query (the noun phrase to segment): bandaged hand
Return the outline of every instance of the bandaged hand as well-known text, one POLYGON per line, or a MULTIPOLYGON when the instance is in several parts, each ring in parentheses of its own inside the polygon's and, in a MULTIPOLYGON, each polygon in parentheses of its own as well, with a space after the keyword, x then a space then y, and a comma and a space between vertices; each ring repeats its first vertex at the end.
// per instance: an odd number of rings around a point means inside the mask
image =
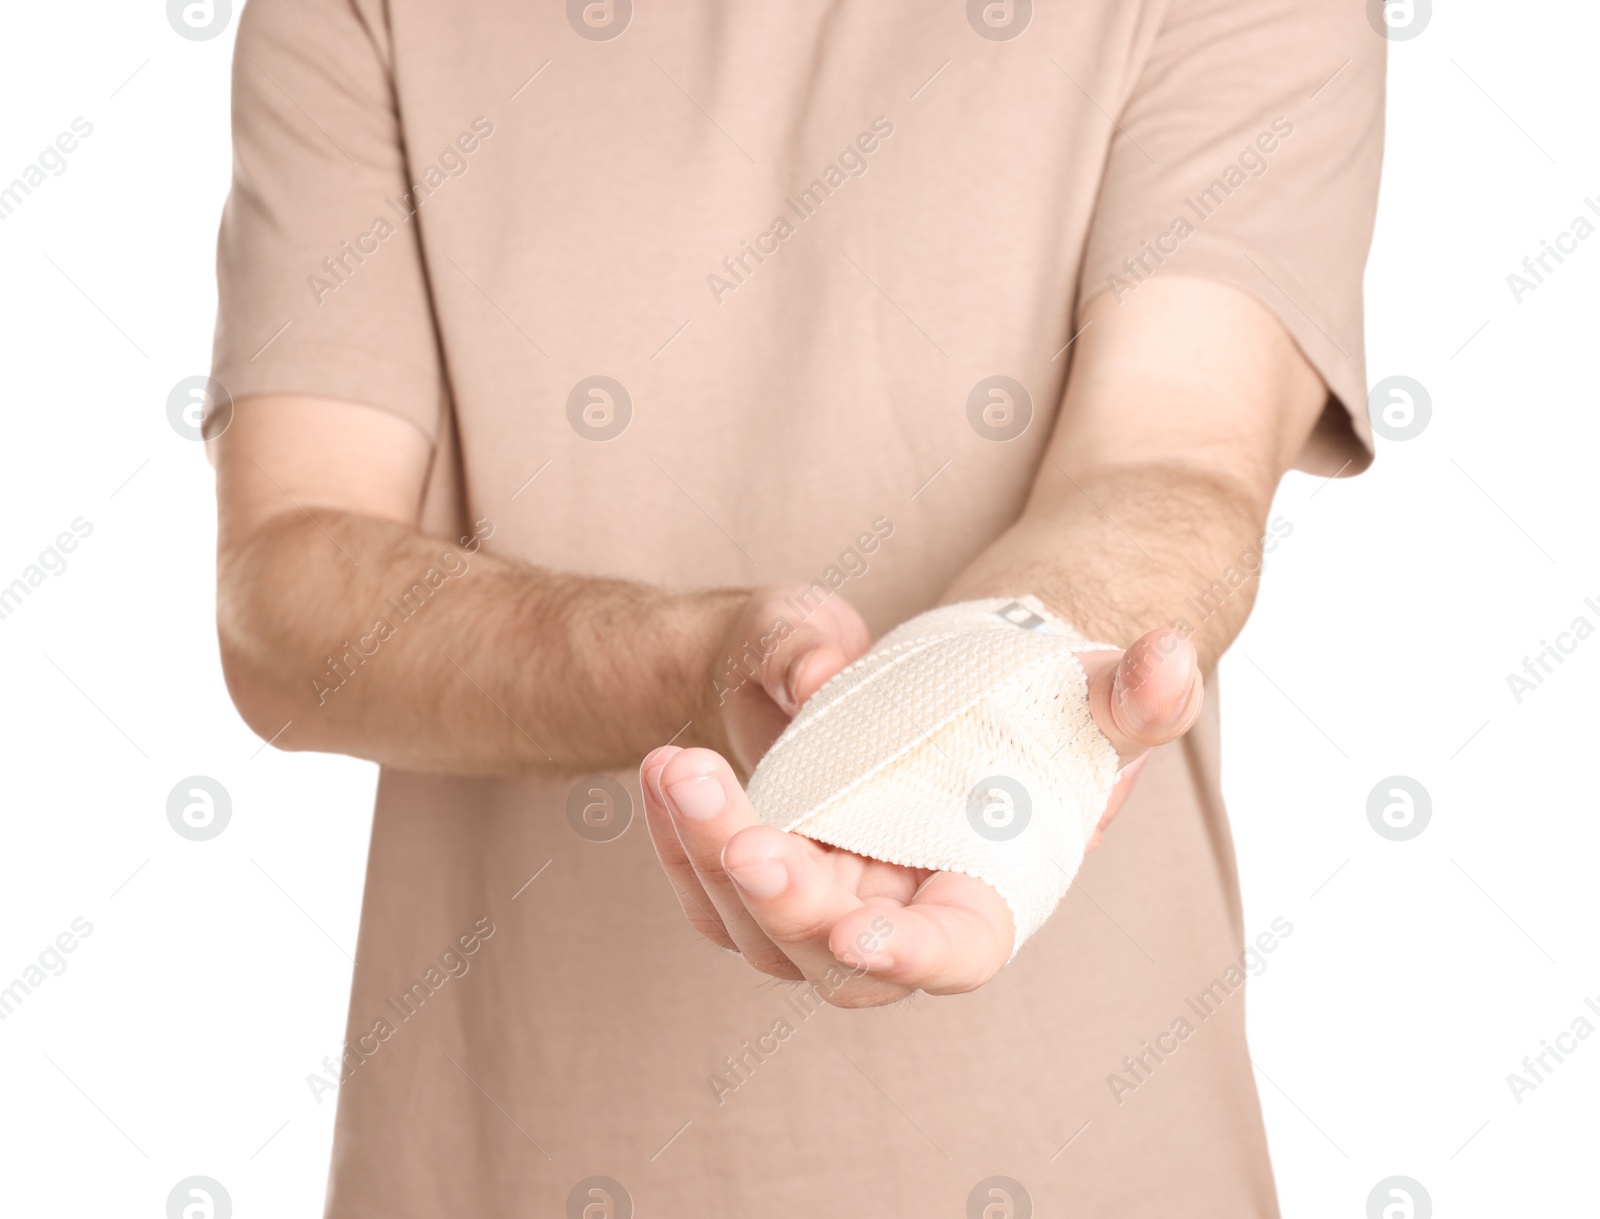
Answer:
POLYGON ((992 977, 1054 909, 1086 852, 1125 798, 1146 749, 1181 735, 1198 716, 1203 692, 1192 647, 1166 631, 1146 635, 1126 653, 1084 640, 1035 601, 1025 598, 945 607, 905 623, 815 693, 761 762, 746 794, 723 758, 710 750, 662 748, 646 758, 641 775, 651 836, 691 924, 771 976, 811 980, 835 1005, 864 1006, 892 1002, 915 988, 945 994, 974 989, 992 977))

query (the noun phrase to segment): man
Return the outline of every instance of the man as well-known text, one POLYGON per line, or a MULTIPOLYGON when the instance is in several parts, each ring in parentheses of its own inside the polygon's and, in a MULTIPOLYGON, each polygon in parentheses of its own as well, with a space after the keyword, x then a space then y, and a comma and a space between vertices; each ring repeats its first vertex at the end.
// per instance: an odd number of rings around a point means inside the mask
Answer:
POLYGON ((1069 6, 998 4, 421 4, 408 0, 253 0, 242 16, 235 73, 235 182, 222 228, 216 376, 234 401, 212 424, 219 483, 219 626, 229 688, 250 726, 282 748, 341 751, 382 762, 327 1211, 330 1216, 971 1214, 1274 1215, 1277 1210, 1235 987, 1185 1018, 1184 999, 1237 972, 1245 935, 1217 771, 1217 708, 1201 683, 1248 613, 1263 555, 1285 532, 1266 517, 1283 472, 1359 469, 1368 461, 1360 288, 1381 155, 1383 43, 1343 0, 1094 0, 1069 6), (759 828, 739 785, 797 707, 888 629, 937 603, 1029 594, 1084 634, 1132 649, 1082 655, 1097 725, 1119 752, 1125 809, 1057 912, 1008 965, 1013 927, 991 890, 950 873, 894 876, 892 949, 848 962, 867 861, 759 828))

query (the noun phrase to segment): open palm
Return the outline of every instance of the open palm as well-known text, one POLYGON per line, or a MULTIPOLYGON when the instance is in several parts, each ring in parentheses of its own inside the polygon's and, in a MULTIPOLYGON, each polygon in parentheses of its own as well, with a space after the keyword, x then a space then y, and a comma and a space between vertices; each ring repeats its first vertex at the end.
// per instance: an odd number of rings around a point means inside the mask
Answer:
MULTIPOLYGON (((729 763, 715 751, 667 746, 650 753, 640 771, 651 841, 690 922, 704 937, 741 953, 756 969, 776 977, 810 981, 835 1006, 856 1007, 886 1004, 917 989, 948 994, 971 990, 991 979, 1011 957, 1015 934, 1010 909, 991 886, 965 874, 908 868, 864 857, 762 824, 729 763)), ((1123 768, 1088 850, 1127 796, 1146 750, 1186 732, 1198 716, 1204 694, 1193 647, 1158 630, 1143 637, 1128 650, 1080 653, 1096 723, 1118 749, 1123 768)), ((841 651, 834 665, 810 664, 799 703, 848 662, 841 651)))

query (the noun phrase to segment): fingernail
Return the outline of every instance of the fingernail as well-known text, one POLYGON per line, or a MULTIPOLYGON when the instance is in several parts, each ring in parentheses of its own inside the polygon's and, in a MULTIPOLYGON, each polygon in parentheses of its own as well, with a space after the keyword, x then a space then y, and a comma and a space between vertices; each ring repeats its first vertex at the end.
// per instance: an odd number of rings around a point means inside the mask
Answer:
POLYGON ((788 884, 787 869, 781 861, 773 859, 757 859, 735 866, 729 866, 727 870, 739 887, 758 899, 772 899, 782 893, 788 884))
POLYGON ((817 649, 813 648, 804 652, 789 665, 785 673, 782 684, 782 699, 785 710, 792 714, 798 710, 799 704, 797 694, 797 688, 799 677, 804 667, 817 649))
POLYGON ((702 775, 679 781, 665 788, 673 808, 685 817, 696 820, 707 820, 721 812, 726 805, 726 794, 720 782, 712 776, 702 775))

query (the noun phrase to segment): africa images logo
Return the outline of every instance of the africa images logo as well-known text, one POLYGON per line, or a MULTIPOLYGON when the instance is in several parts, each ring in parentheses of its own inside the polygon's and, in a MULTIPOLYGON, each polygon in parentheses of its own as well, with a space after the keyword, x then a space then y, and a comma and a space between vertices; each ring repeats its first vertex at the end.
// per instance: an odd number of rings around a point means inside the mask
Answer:
POLYGON ((632 0, 568 0, 566 10, 569 24, 580 37, 592 42, 606 42, 620 37, 630 25, 633 14, 632 0))
POLYGON ((1032 0, 967 0, 966 10, 969 24, 980 37, 992 42, 1006 42, 1019 37, 1029 26, 1033 13, 1032 0))

